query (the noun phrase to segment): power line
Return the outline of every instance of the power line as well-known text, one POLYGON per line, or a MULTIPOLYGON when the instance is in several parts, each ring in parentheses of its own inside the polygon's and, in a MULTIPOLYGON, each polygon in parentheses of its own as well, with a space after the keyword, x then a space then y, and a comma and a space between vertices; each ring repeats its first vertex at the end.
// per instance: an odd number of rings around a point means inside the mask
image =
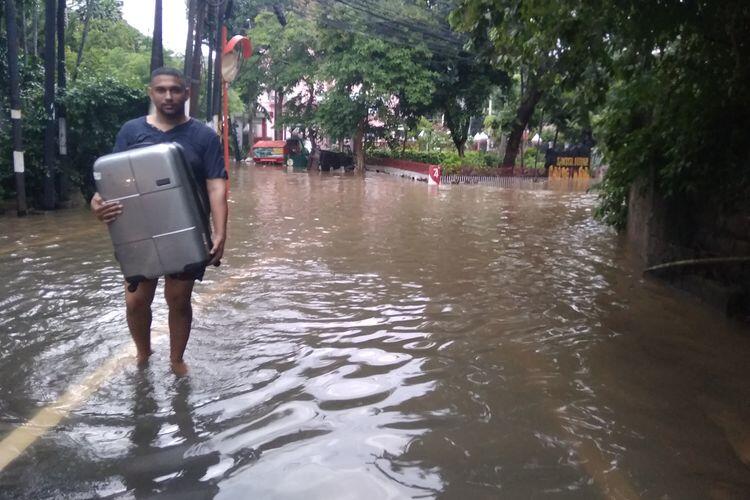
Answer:
MULTIPOLYGON (((411 35, 415 32, 427 37, 433 38, 434 42, 422 41, 426 43, 438 43, 440 48, 444 49, 451 49, 457 51, 463 51, 463 44, 458 40, 450 36, 441 35, 437 34, 428 26, 423 23, 408 22, 401 19, 396 19, 387 15, 381 11, 376 11, 361 3, 354 2, 351 0, 317 0, 320 2, 325 2, 330 4, 331 1, 335 2, 366 15, 380 19, 391 25, 398 26, 402 26, 404 35, 411 35)), ((391 11, 392 14, 401 15, 394 12, 391 11)), ((367 23, 366 18, 362 19, 367 23)))
MULTIPOLYGON (((413 47, 418 44, 422 44, 431 51, 433 56, 441 56, 446 59, 470 62, 475 62, 476 58, 471 56, 454 39, 446 42, 446 38, 438 36, 436 40, 420 39, 414 39, 415 32, 429 36, 436 36, 431 32, 426 30, 426 25, 411 24, 395 20, 386 16, 374 13, 362 7, 353 7, 340 0, 316 0, 318 5, 332 6, 332 3, 340 3, 350 11, 354 10, 366 14, 371 14, 382 21, 376 23, 368 22, 360 17, 366 26, 377 33, 383 40, 393 44, 408 47, 413 47), (401 25, 406 28, 412 27, 411 32, 394 26, 401 25)), ((356 29, 350 22, 334 18, 330 15, 324 15, 325 27, 372 37, 373 33, 356 29)), ((292 8, 293 12, 310 21, 317 22, 308 12, 303 12, 292 8)))
POLYGON ((438 26, 429 25, 412 17, 404 16, 402 12, 397 11, 387 7, 381 2, 367 2, 360 0, 335 0, 337 2, 357 8, 365 13, 378 16, 391 22, 402 25, 410 29, 416 29, 426 35, 434 37, 448 42, 453 44, 464 45, 456 36, 456 32, 439 25, 440 19, 434 19, 438 24, 438 26), (438 30, 443 36, 438 35, 434 30, 438 30), (373 11, 374 6, 379 8, 373 11))

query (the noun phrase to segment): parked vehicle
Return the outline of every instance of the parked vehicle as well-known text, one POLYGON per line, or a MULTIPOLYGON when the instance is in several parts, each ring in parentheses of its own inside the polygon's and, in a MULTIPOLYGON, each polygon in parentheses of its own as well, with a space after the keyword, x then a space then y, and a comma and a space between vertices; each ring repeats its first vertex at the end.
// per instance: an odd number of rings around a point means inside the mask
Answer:
POLYGON ((268 164, 289 165, 295 168, 306 168, 309 152, 305 149, 301 140, 297 138, 292 138, 285 140, 262 140, 258 141, 253 145, 251 155, 254 162, 258 164, 268 164))
POLYGON ((321 150, 320 153, 319 159, 320 170, 327 171, 334 169, 343 168, 348 171, 354 168, 353 158, 350 152, 339 152, 327 150, 321 150))

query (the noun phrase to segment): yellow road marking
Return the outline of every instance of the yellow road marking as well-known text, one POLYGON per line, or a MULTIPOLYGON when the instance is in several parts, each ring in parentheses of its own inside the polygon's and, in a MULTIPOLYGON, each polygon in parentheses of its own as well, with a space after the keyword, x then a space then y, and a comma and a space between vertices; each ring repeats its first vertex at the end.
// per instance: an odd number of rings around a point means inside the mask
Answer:
POLYGON ((120 353, 106 362, 84 380, 70 388, 52 404, 42 409, 30 420, 10 433, 0 444, 0 472, 8 465, 25 451, 28 447, 49 430, 54 427, 73 410, 80 405, 107 380, 124 367, 126 361, 133 362, 133 346, 128 349, 123 348, 120 353))
MULTIPOLYGON (((81 405, 108 380, 134 361, 135 352, 133 344, 124 347, 81 382, 71 387, 55 401, 42 409, 32 418, 27 422, 15 429, 0 442, 0 473, 39 438, 56 426, 73 411, 81 405)), ((238 275, 227 278, 219 285, 195 297, 195 301, 198 305, 203 302, 203 295, 216 295, 224 292, 245 276, 238 275)), ((152 342, 161 337, 166 337, 169 328, 165 323, 152 328, 153 337, 152 342)))
MULTIPOLYGON (((0 473, 39 438, 56 426, 74 410, 86 401, 88 397, 127 365, 133 362, 134 348, 130 345, 111 358, 90 375, 82 382, 72 387, 53 403, 39 411, 32 419, 14 430, 0 442, 0 473)), ((638 500, 640 496, 621 471, 612 468, 590 439, 583 439, 576 451, 582 460, 582 466, 608 498, 620 500, 638 500)), ((220 295, 246 276, 236 275, 225 279, 217 286, 195 297, 196 304, 200 305, 204 295, 220 295)), ((541 368, 538 359, 523 351, 517 351, 517 355, 527 367, 541 368)), ((573 440, 581 439, 562 426, 558 428, 573 440)), ((163 333, 167 325, 161 325, 151 330, 156 333, 163 333)))

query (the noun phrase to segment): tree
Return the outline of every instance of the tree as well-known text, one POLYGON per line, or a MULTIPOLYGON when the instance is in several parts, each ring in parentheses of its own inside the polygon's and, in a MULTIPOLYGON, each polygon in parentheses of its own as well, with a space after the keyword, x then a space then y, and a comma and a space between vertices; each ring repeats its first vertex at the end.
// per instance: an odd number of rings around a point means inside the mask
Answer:
POLYGON ((609 162, 609 170, 604 182, 599 214, 605 221, 622 228, 627 220, 628 193, 633 182, 647 180, 657 194, 686 207, 696 200, 730 211, 734 205, 746 199, 750 188, 750 169, 747 162, 747 138, 750 133, 750 55, 750 5, 741 0, 713 3, 703 1, 660 4, 631 0, 609 7, 606 13, 612 20, 609 38, 614 56, 611 74, 614 80, 605 107, 595 123, 595 133, 602 143, 609 162))
POLYGON ((471 118, 480 114, 493 88, 499 85, 507 86, 509 80, 507 74, 483 61, 479 56, 473 57, 467 53, 463 52, 454 56, 444 58, 433 66, 437 75, 436 91, 433 95, 433 102, 435 108, 443 111, 446 124, 451 133, 451 137, 460 156, 464 156, 465 146, 468 136, 471 118))
POLYGON ((72 80, 76 81, 78 72, 83 56, 84 49, 91 26, 92 19, 96 19, 121 20, 121 0, 77 0, 73 2, 71 11, 74 15, 71 18, 71 24, 74 31, 77 23, 82 23, 82 32, 80 40, 77 46, 77 53, 75 66, 72 72, 72 80))
POLYGON ((433 90, 433 73, 423 64, 430 54, 424 47, 407 47, 391 44, 381 39, 370 37, 354 32, 336 32, 328 32, 323 43, 324 56, 320 74, 323 80, 331 83, 319 108, 318 119, 323 129, 334 137, 352 137, 352 144, 355 157, 355 168, 364 171, 364 139, 370 116, 394 113, 394 105, 399 103, 399 96, 413 106, 429 104, 433 90))
POLYGON ((80 65, 87 36, 90 28, 90 24, 93 7, 94 0, 87 0, 85 8, 85 16, 83 22, 83 30, 81 40, 78 48, 76 61, 75 68, 72 75, 72 79, 75 81, 77 79, 78 69, 80 65))
POLYGON ((588 66, 606 60, 606 35, 609 24, 601 4, 597 2, 586 2, 582 0, 539 0, 530 2, 517 0, 458 0, 456 9, 450 17, 454 26, 469 33, 474 47, 479 50, 489 44, 493 50, 493 56, 500 68, 512 73, 519 71, 522 77, 521 95, 515 117, 509 127, 506 152, 502 165, 512 167, 519 150, 522 135, 543 95, 556 87, 571 89, 579 85, 588 66))
MULTIPOLYGON (((45 2, 46 32, 44 68, 33 56, 27 60, 12 58, 18 64, 18 102, 8 102, 8 96, 0 96, 0 103, 4 108, 23 109, 23 120, 12 120, 23 127, 12 134, 3 113, 0 117, 0 149, 7 151, 23 149, 14 138, 22 136, 27 146, 24 152, 24 180, 30 203, 49 209, 56 207, 56 191, 65 194, 64 183, 70 182, 90 192, 91 185, 86 183, 94 159, 111 151, 114 136, 122 123, 143 113, 147 102, 143 89, 148 77, 150 53, 148 40, 122 20, 119 0, 80 0, 69 2, 50 0, 45 2), (64 130, 55 119, 64 116, 63 109, 67 112, 67 138, 68 168, 58 168, 55 145, 65 146, 63 141, 58 142, 58 130, 64 130), (87 7, 90 15, 88 33, 75 81, 66 82, 66 72, 75 68, 77 54, 83 35, 87 7), (63 5, 71 9, 69 15, 62 9, 63 5), (73 57, 64 58, 66 49, 73 57), (58 93, 54 92, 56 76, 58 93)), ((5 197, 13 191, 14 169, 8 154, 0 157, 0 196, 5 197)), ((0 88, 13 88, 8 77, 13 68, 6 68, 6 37, 1 37, 0 43, 0 88)), ((36 2, 29 2, 25 4, 32 7, 36 2)), ((18 0, 9 0, 15 5, 18 0)))
POLYGON ((276 126, 275 134, 278 139, 284 124, 313 126, 310 114, 315 97, 316 70, 320 62, 319 41, 316 37, 316 27, 312 22, 292 13, 284 17, 285 25, 279 23, 277 14, 266 11, 261 13, 254 19, 254 26, 248 33, 254 45, 258 58, 250 61, 248 65, 257 64, 255 74, 259 80, 252 85, 257 94, 261 90, 275 93, 274 121, 276 126), (287 104, 291 115, 284 116, 281 105, 285 94, 291 94, 295 88, 305 91, 290 95, 291 101, 287 104))

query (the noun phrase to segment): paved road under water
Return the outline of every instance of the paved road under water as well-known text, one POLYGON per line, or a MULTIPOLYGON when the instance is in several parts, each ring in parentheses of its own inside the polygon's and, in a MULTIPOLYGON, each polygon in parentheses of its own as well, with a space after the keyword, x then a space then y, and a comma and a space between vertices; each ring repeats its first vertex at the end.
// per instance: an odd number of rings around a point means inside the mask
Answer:
MULTIPOLYGON (((642 278, 616 233, 592 220, 594 195, 552 191, 449 186, 438 191, 424 185, 380 175, 293 174, 247 166, 235 172, 231 197, 230 238, 224 263, 195 288, 195 325, 188 350, 189 377, 178 379, 169 372, 164 299, 157 295, 155 306, 155 354, 148 368, 138 370, 131 359, 96 382, 95 390, 0 473, 0 498, 138 498, 167 493, 176 498, 297 498, 314 499, 455 498, 741 498, 750 492, 750 339, 748 328, 725 320, 692 299, 642 278)), ((4 437, 129 346, 119 274, 105 230, 82 208, 23 219, 0 218, 0 438, 4 437)))

